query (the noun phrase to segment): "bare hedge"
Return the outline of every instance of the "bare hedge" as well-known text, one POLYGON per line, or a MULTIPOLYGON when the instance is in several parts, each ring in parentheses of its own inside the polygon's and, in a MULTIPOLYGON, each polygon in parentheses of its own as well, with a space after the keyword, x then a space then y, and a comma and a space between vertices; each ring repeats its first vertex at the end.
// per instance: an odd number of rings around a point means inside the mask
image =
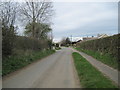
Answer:
POLYGON ((33 50, 41 50, 49 48, 48 45, 48 40, 41 40, 43 39, 39 40, 36 39, 23 36, 18 36, 15 41, 15 43, 14 48, 17 49, 28 50, 32 49, 33 50))
POLYGON ((116 58, 118 57, 118 53, 119 45, 120 34, 116 34, 118 35, 111 36, 104 38, 93 40, 88 41, 79 43, 77 46, 83 49, 97 51, 103 53, 101 54, 107 53, 111 55, 116 58))
MULTIPOLYGON (((2 49, 3 53, 2 54, 3 58, 5 58, 11 55, 16 54, 19 52, 17 51, 21 51, 21 50, 25 52, 29 50, 34 51, 40 51, 48 49, 51 49, 51 44, 52 42, 48 39, 46 39, 42 40, 44 39, 39 40, 37 39, 24 36, 16 36, 13 41, 10 40, 9 42, 14 44, 12 44, 12 47, 11 49, 11 44, 10 46, 8 42, 7 40, 5 44, 5 41, 3 41, 3 45, 2 49)), ((6 40, 5 38, 4 40, 6 40)))

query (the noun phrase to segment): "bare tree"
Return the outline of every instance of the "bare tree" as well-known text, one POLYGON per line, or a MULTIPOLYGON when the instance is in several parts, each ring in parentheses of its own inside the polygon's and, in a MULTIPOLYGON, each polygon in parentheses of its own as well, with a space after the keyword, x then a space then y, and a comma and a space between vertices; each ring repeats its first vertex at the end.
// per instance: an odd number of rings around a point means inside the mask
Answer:
POLYGON ((3 55, 10 55, 12 51, 14 43, 15 35, 15 27, 14 26, 16 18, 17 10, 17 4, 13 2, 9 2, 11 1, 7 2, 0 2, 2 3, 0 7, 0 20, 2 24, 2 51, 3 55))
POLYGON ((14 25, 16 19, 17 7, 17 3, 12 2, 8 1, 10 2, 2 2, 1 6, 0 7, 0 19, 2 22, 2 26, 3 24, 9 27, 14 25))
POLYGON ((53 10, 52 9, 52 3, 50 2, 45 2, 44 0, 40 2, 35 2, 31 1, 33 2, 27 1, 25 1, 27 2, 21 5, 22 7, 21 8, 21 12, 24 17, 24 21, 25 20, 30 23, 31 23, 32 29, 32 37, 33 37, 37 36, 34 34, 36 34, 35 27, 35 23, 48 23, 49 20, 52 15, 53 10))

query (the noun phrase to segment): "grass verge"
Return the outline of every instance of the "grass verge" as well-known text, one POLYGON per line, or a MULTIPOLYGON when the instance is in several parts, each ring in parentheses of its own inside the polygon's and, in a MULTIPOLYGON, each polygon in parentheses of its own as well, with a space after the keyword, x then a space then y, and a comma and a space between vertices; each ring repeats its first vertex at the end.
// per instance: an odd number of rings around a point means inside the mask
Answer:
POLYGON ((117 87, 112 81, 107 78, 99 71, 94 67, 84 58, 78 53, 74 52, 75 53, 72 53, 74 60, 75 66, 77 70, 79 78, 80 78, 80 84, 85 88, 117 88, 117 87))
POLYGON ((104 54, 103 54, 99 52, 89 50, 85 50, 80 48, 75 48, 79 51, 81 51, 95 58, 105 64, 115 69, 118 69, 118 60, 117 62, 116 58, 114 58, 109 54, 108 53, 104 54))
POLYGON ((37 52, 33 52, 30 54, 24 55, 26 54, 21 53, 21 55, 19 56, 12 56, 8 58, 6 58, 6 59, 2 61, 2 76, 3 76, 17 70, 18 69, 19 69, 35 61, 45 57, 55 52, 54 50, 46 50, 44 51, 37 52))

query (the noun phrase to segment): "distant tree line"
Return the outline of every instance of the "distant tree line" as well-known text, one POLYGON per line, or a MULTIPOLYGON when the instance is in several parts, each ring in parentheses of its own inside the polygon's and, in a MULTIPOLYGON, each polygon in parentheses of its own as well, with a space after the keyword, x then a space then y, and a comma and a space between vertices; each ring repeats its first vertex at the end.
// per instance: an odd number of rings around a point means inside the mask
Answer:
POLYGON ((0 7, 0 18, 2 29, 2 54, 3 58, 11 55, 16 52, 14 51, 17 50, 35 50, 35 51, 47 49, 51 49, 52 45, 52 39, 49 35, 50 32, 52 32, 52 28, 50 27, 51 23, 50 21, 53 14, 53 10, 52 7, 53 7, 51 2, 43 2, 45 1, 37 2, 30 2, 28 1, 20 3, 16 2, 8 1, 10 2, 1 2, 0 7), (24 25, 25 27, 24 36, 19 36, 17 32, 18 28, 19 28, 16 24, 16 23, 20 23, 24 25))

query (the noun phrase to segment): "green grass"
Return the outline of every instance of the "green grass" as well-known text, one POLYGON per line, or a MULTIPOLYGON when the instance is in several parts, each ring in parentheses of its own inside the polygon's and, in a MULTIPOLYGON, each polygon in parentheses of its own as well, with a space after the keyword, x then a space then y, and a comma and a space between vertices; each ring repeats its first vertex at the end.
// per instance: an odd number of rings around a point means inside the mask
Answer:
POLYGON ((55 52, 54 50, 44 50, 46 51, 33 52, 29 54, 28 52, 27 56, 25 53, 21 53, 21 55, 16 56, 12 56, 3 60, 2 63, 2 74, 3 76, 17 70, 18 69, 19 69, 33 62, 42 58, 51 54, 55 52))
POLYGON ((85 50, 80 48, 75 48, 79 51, 81 51, 95 58, 105 64, 115 69, 118 69, 118 63, 117 59, 111 56, 110 54, 106 53, 107 54, 103 53, 105 54, 98 52, 89 50, 85 50))
POLYGON ((79 78, 80 78, 80 85, 81 83, 82 87, 87 88, 116 88, 118 87, 114 84, 113 83, 112 81, 107 78, 99 71, 94 67, 84 58, 79 54, 75 52, 71 55, 73 55, 75 66, 77 70, 79 78))

